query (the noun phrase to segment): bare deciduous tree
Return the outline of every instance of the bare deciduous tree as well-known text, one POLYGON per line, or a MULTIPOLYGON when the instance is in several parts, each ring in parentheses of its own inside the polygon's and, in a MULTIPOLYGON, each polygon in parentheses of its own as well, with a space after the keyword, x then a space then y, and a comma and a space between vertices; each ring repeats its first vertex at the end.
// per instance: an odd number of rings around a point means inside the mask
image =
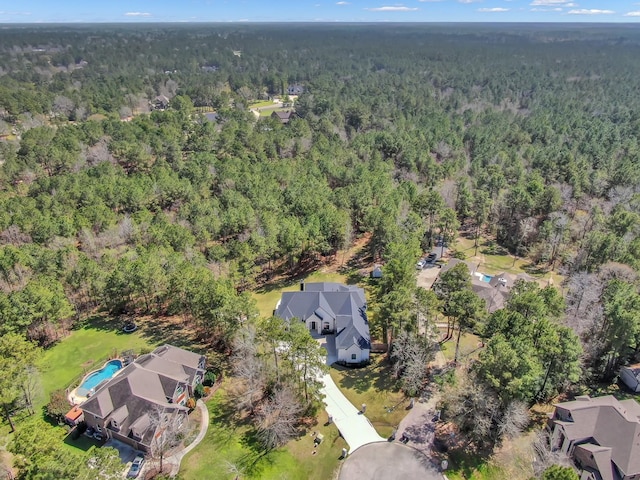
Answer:
POLYGON ((534 457, 533 468, 537 478, 548 468, 553 465, 570 466, 571 462, 567 456, 559 450, 552 449, 550 436, 548 430, 541 430, 537 433, 532 445, 534 457))
POLYGON ((299 415, 302 410, 302 407, 293 391, 289 388, 285 386, 277 390, 262 404, 257 412, 255 420, 258 431, 258 435, 264 447, 269 450, 283 445, 296 435, 299 421, 299 415))
POLYGON ((231 393, 237 402, 236 407, 239 409, 248 409, 252 414, 258 402, 263 398, 267 382, 267 373, 265 367, 265 363, 259 358, 257 350, 257 341, 255 329, 250 325, 234 338, 233 347, 234 353, 232 359, 233 374, 241 380, 231 393))
POLYGON ((171 449, 178 445, 185 434, 188 426, 187 411, 185 407, 177 407, 173 409, 157 407, 152 412, 150 416, 150 428, 154 430, 154 437, 151 443, 151 456, 159 461, 159 471, 163 471, 165 456, 171 449))
POLYGON ((423 337, 419 337, 412 333, 405 331, 401 331, 396 338, 393 345, 391 355, 393 362, 393 370, 394 374, 400 381, 403 391, 409 395, 413 396, 419 394, 424 387, 427 377, 427 365, 433 358, 435 354, 434 344, 429 340, 423 337))
POLYGON ((504 405, 496 393, 481 382, 472 371, 461 370, 457 374, 457 383, 448 386, 444 389, 442 398, 445 409, 445 417, 453 422, 469 444, 481 450, 486 449, 491 449, 505 438, 517 435, 529 423, 528 415, 525 405, 520 402, 514 402, 504 405))
POLYGON ((499 433, 502 438, 515 438, 526 428, 530 421, 530 419, 527 407, 525 403, 521 401, 514 401, 508 404, 499 423, 499 433))

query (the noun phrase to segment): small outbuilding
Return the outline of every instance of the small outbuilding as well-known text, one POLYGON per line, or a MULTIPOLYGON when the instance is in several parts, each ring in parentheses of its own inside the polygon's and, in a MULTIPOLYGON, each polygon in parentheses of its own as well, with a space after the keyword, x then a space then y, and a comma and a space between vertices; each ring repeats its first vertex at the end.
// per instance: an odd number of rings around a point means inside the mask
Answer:
POLYGON ((381 265, 377 265, 379 264, 375 265, 370 274, 371 278, 377 279, 382 278, 383 274, 382 268, 381 265))
POLYGON ((76 405, 65 415, 65 423, 71 426, 75 426, 84 420, 84 415, 83 411, 80 407, 76 405))
POLYGON ((619 375, 620 380, 632 391, 635 393, 640 393, 640 363, 627 366, 621 368, 619 375))

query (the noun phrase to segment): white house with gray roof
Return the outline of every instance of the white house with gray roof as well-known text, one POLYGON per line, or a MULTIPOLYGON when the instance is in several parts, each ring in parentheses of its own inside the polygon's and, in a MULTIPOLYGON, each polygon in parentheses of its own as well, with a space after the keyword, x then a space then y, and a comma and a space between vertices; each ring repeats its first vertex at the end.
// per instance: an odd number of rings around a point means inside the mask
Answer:
POLYGON ((321 283, 301 283, 300 291, 290 292, 283 292, 281 299, 276 307, 275 314, 287 321, 297 319, 304 322, 313 335, 327 335, 328 341, 335 333, 335 343, 338 361, 347 364, 359 364, 367 362, 369 358, 371 345, 368 320, 366 314, 366 301, 363 289, 338 283, 323 282, 321 283))
POLYGON ((552 448, 559 450, 571 457, 580 471, 580 480, 640 480, 640 404, 631 399, 619 401, 614 396, 606 396, 591 398, 585 395, 577 397, 575 401, 560 403, 555 405, 555 412, 548 422, 551 433, 552 448))

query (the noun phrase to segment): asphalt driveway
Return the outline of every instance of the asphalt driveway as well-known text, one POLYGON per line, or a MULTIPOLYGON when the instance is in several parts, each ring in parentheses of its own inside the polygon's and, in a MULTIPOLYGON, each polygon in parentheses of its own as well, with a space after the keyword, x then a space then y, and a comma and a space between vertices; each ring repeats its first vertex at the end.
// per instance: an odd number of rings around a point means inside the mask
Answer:
POLYGON ((385 442, 383 443, 373 443, 362 447, 344 461, 339 475, 338 480, 379 480, 402 479, 443 480, 443 476, 432 464, 426 456, 419 451, 415 449, 397 442, 385 442))

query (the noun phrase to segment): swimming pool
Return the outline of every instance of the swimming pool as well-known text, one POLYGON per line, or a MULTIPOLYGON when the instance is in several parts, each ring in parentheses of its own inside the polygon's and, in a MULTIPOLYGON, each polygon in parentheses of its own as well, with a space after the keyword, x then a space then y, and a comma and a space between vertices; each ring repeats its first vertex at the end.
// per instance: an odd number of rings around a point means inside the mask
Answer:
POLYGON ((493 276, 488 275, 484 274, 482 274, 481 281, 486 282, 490 282, 493 277, 493 276))
POLYGON ((89 395, 100 383, 113 377, 117 371, 121 369, 123 365, 121 360, 111 360, 105 364, 102 368, 91 373, 85 377, 81 385, 76 390, 77 394, 85 397, 89 395))

